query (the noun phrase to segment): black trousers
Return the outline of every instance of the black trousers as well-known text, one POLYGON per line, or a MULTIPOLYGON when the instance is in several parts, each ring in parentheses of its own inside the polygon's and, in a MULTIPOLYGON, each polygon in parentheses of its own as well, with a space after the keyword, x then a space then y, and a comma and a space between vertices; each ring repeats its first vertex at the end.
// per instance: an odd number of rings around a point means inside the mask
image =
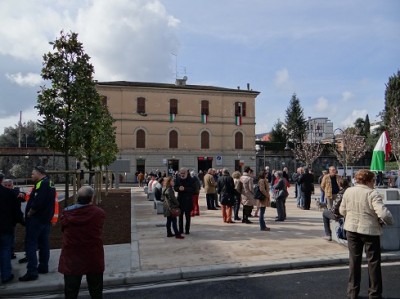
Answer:
POLYGON ((370 299, 375 298, 382 298, 382 285, 381 262, 380 236, 375 236, 359 234, 354 232, 346 231, 349 251, 349 276, 347 292, 350 298, 357 298, 360 290, 361 272, 361 268, 363 248, 365 247, 365 252, 367 257, 368 263, 369 286, 368 293, 370 299))
POLYGON ((211 194, 206 194, 207 209, 215 209, 215 202, 214 197, 215 197, 214 193, 209 193, 211 194))
MULTIPOLYGON (((65 299, 74 299, 78 298, 79 291, 81 283, 82 277, 84 275, 68 275, 64 274, 64 285, 65 283, 64 289, 65 299)), ((92 299, 100 299, 104 297, 102 297, 103 289, 103 273, 99 274, 86 274, 86 278, 90 295, 92 299)))
POLYGON ((190 232, 191 218, 191 211, 186 210, 182 210, 181 214, 179 216, 179 233, 182 234, 183 232, 183 214, 185 217, 185 222, 186 220, 185 227, 185 232, 186 234, 190 232))

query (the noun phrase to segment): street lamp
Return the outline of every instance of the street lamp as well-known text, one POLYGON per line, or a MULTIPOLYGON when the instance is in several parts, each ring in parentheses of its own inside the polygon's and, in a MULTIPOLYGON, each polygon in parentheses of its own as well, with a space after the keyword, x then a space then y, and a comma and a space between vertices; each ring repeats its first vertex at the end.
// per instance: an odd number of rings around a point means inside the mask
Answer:
POLYGON ((343 153, 344 167, 344 176, 346 179, 347 175, 347 162, 346 149, 344 139, 344 131, 342 129, 338 128, 336 128, 333 133, 333 142, 334 146, 336 144, 336 140, 335 133, 336 131, 340 131, 342 135, 342 149, 343 153))

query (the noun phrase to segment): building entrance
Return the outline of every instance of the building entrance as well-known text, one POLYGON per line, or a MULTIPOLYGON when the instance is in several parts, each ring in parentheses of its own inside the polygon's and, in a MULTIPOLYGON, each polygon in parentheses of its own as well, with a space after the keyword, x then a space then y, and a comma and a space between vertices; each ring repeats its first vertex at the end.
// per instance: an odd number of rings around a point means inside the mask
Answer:
POLYGON ((208 169, 213 167, 212 166, 213 157, 198 157, 198 171, 200 171, 200 169, 203 173, 207 173, 208 169))
POLYGON ((175 159, 169 159, 168 162, 168 173, 169 175, 173 175, 176 171, 179 171, 179 160, 175 159))

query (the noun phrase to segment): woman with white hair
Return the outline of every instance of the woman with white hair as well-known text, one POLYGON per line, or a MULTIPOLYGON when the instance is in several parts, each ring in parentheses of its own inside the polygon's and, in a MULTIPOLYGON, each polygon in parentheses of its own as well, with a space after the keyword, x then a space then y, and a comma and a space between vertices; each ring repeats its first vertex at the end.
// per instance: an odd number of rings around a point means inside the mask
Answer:
POLYGON ((274 186, 273 186, 276 197, 277 217, 274 221, 284 221, 286 218, 286 208, 285 203, 288 196, 288 194, 286 180, 283 176, 283 172, 281 171, 276 171, 274 174, 276 178, 276 182, 274 186))

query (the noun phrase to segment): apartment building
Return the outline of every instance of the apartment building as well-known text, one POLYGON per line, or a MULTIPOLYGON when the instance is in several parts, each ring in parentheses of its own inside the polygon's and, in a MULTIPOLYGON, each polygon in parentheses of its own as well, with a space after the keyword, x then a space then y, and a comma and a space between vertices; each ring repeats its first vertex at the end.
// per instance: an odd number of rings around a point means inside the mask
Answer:
POLYGON ((182 167, 204 171, 211 167, 218 168, 226 167, 231 171, 240 170, 246 165, 255 167, 255 154, 254 150, 255 130, 255 100, 259 92, 250 90, 249 84, 246 89, 234 89, 218 87, 186 84, 187 77, 177 80, 175 84, 134 82, 119 81, 115 82, 97 82, 97 89, 115 120, 119 158, 130 161, 131 174, 137 171, 152 171, 156 170, 169 172, 177 170, 182 167))
POLYGON ((331 140, 333 137, 333 124, 328 118, 324 117, 320 117, 314 118, 308 117, 307 121, 306 122, 306 141, 310 143, 318 143, 322 141, 327 139, 331 140))

